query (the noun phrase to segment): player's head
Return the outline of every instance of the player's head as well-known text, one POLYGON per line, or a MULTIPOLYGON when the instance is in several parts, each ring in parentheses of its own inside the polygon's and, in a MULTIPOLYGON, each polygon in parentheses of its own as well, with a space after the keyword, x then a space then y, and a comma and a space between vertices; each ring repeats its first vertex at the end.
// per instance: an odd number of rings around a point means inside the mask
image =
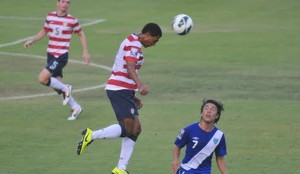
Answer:
POLYGON ((57 6, 58 10, 64 13, 68 11, 69 6, 70 8, 71 0, 58 0, 57 2, 57 6))
POLYGON ((224 109, 224 107, 222 103, 216 100, 212 99, 205 99, 204 98, 203 103, 201 107, 201 113, 203 113, 204 109, 208 104, 212 104, 216 107, 217 111, 217 117, 214 122, 217 123, 219 120, 221 116, 221 114, 224 109))
POLYGON ((148 33, 152 36, 155 36, 162 37, 162 31, 158 24, 154 23, 150 23, 146 24, 143 28, 142 31, 143 34, 148 33))
POLYGON ((162 31, 158 24, 154 23, 147 23, 143 28, 141 32, 141 38, 140 40, 144 47, 148 47, 153 46, 157 43, 162 36, 162 31))

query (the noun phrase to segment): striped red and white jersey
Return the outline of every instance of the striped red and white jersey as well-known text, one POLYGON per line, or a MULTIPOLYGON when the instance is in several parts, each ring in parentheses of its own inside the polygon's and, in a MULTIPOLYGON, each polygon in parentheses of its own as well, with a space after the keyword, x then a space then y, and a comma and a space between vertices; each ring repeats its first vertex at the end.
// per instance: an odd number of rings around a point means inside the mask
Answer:
POLYGON ((135 82, 129 77, 127 69, 127 61, 132 61, 136 62, 136 72, 138 72, 144 61, 142 51, 142 45, 138 38, 135 34, 131 34, 122 42, 115 58, 114 64, 112 68, 112 73, 109 79, 108 78, 107 84, 105 89, 110 90, 123 90, 121 89, 137 90, 137 86, 135 82))
POLYGON ((65 16, 61 17, 57 16, 56 11, 52 12, 51 12, 47 15, 46 20, 44 25, 44 29, 48 32, 49 39, 47 51, 50 54, 56 57, 57 57, 69 51, 70 43, 71 38, 73 33, 77 33, 81 31, 81 28, 79 24, 78 19, 68 14, 65 16))

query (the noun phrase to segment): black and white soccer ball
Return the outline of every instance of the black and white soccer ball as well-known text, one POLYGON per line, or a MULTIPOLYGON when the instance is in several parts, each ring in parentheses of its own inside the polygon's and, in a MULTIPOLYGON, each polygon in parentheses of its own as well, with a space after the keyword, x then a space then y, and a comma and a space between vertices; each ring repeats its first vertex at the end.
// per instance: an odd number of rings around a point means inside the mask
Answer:
POLYGON ((172 29, 179 35, 184 35, 188 34, 191 30, 193 26, 193 22, 191 17, 185 14, 180 14, 176 15, 173 19, 172 24, 172 29))

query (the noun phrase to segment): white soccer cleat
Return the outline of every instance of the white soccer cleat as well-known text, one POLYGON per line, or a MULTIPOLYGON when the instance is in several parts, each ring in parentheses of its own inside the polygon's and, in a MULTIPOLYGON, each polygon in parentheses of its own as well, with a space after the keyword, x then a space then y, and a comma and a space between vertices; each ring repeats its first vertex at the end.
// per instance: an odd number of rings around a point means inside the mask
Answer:
POLYGON ((81 106, 80 105, 77 109, 73 109, 72 112, 71 116, 69 117, 68 118, 69 122, 70 121, 76 120, 79 115, 83 110, 81 106))
POLYGON ((63 91, 62 95, 63 93, 63 103, 61 104, 65 105, 69 102, 72 91, 72 86, 71 85, 67 85, 67 89, 64 91, 63 91))

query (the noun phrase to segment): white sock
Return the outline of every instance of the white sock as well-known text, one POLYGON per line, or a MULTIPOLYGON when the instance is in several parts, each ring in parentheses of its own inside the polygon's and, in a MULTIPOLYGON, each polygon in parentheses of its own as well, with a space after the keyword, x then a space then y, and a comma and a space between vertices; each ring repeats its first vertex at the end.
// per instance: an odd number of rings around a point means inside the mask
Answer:
POLYGON ((105 128, 95 131, 93 131, 92 135, 92 139, 94 140, 98 139, 115 138, 120 137, 122 130, 120 125, 118 124, 115 124, 111 125, 105 128))
POLYGON ((127 137, 123 137, 125 138, 122 138, 122 144, 120 156, 118 164, 118 168, 122 170, 126 170, 128 163, 132 155, 134 149, 135 143, 136 142, 131 139, 127 137))
POLYGON ((80 106, 79 105, 71 95, 68 103, 72 109, 76 109, 80 106))
POLYGON ((67 89, 67 86, 55 78, 53 77, 51 77, 51 82, 49 86, 56 89, 62 90, 63 91, 66 87, 67 89))

